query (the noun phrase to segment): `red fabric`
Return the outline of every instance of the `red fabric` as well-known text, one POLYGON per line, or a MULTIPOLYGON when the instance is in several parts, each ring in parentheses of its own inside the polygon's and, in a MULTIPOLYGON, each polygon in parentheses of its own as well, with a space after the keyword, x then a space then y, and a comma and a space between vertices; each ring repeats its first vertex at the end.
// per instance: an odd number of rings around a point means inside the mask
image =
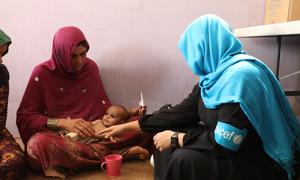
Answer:
POLYGON ((110 149, 106 148, 102 145, 97 143, 95 147, 89 145, 71 141, 68 139, 60 136, 56 133, 49 131, 44 131, 33 136, 28 143, 27 149, 28 157, 28 161, 32 169, 47 176, 57 176, 62 178, 66 175, 71 173, 81 168, 87 167, 94 166, 98 165, 100 168, 100 164, 103 160, 105 155, 111 154, 112 152, 110 149), (59 174, 53 174, 53 171, 61 173, 61 177, 59 174))
POLYGON ((44 131, 33 136, 28 143, 27 147, 28 161, 32 169, 47 176, 59 177, 63 178, 67 175, 72 174, 76 171, 83 168, 94 167, 99 166, 104 161, 104 157, 109 154, 116 153, 123 155, 125 155, 130 147, 137 146, 144 147, 152 154, 153 143, 151 134, 139 133, 129 133, 123 137, 121 141, 117 143, 114 143, 110 141, 102 142, 100 141, 95 143, 89 144, 84 144, 77 142, 72 141, 67 138, 61 136, 57 133, 49 131, 44 131))
POLYGON ((52 51, 51 59, 48 60, 35 67, 32 73, 17 113, 17 125, 22 139, 25 145, 31 136, 36 133, 45 130, 48 117, 63 118, 82 118, 88 121, 92 121, 103 116, 106 109, 111 105, 103 87, 100 77, 98 68, 95 62, 87 58, 84 66, 80 71, 74 72, 70 62, 72 53, 79 43, 84 42, 88 50, 89 46, 82 32, 77 27, 65 27, 58 30, 54 37, 52 51))

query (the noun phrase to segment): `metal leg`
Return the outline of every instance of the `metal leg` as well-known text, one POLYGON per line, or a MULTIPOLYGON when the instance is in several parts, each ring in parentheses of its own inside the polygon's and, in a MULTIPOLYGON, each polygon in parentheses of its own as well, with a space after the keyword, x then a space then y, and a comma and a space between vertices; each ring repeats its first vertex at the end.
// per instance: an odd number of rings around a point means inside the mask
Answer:
POLYGON ((275 74, 278 80, 279 80, 279 76, 280 64, 281 47, 281 44, 282 38, 283 37, 279 36, 277 38, 278 49, 277 50, 277 56, 276 69, 275 74))

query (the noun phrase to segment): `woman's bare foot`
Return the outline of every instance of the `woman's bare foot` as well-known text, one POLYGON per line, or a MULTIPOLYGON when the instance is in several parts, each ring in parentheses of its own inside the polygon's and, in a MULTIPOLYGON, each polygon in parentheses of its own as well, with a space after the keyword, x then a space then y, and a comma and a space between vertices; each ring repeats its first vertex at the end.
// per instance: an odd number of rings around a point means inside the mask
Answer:
POLYGON ((140 146, 134 146, 130 148, 125 152, 124 157, 126 159, 137 159, 144 160, 148 158, 149 157, 149 153, 148 150, 145 149, 140 146))

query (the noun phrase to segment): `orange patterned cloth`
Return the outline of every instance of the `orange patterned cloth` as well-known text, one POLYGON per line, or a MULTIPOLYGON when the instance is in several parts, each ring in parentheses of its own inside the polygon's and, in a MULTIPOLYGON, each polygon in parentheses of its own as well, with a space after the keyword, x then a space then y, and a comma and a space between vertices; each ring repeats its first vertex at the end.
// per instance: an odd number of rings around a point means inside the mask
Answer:
POLYGON ((6 180, 15 179, 21 179, 26 173, 24 154, 22 150, 19 145, 15 142, 15 140, 8 130, 6 128, 1 132, 0 139, 0 179, 8 179, 6 180))

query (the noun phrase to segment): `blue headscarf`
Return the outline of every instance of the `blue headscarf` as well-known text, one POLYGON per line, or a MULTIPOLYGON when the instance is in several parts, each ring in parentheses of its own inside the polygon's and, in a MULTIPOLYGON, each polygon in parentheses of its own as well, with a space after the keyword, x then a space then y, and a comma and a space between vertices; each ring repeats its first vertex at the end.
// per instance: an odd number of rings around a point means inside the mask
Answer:
POLYGON ((234 36, 229 25, 222 19, 214 15, 204 15, 195 20, 187 27, 180 40, 178 45, 188 65, 194 73, 200 77, 199 86, 201 89, 201 95, 206 108, 215 109, 221 104, 226 103, 239 103, 241 108, 246 115, 260 137, 262 141, 265 152, 286 170, 290 179, 294 177, 293 165, 294 151, 296 147, 299 151, 300 139, 300 125, 292 110, 283 90, 278 81, 269 68, 261 61, 251 56, 245 54, 242 43, 234 36))

